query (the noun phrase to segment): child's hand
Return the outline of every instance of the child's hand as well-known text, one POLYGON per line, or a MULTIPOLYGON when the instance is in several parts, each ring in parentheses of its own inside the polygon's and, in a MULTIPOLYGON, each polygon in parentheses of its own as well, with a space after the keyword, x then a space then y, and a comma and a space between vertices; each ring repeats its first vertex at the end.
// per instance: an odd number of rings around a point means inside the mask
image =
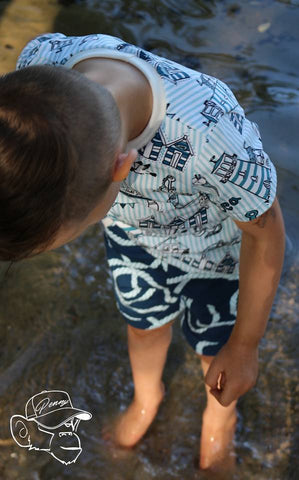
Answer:
POLYGON ((228 341, 217 354, 211 364, 205 378, 205 383, 211 387, 210 393, 216 398, 221 405, 227 406, 233 401, 237 399, 255 385, 258 372, 258 351, 257 347, 237 345, 233 342, 228 341))

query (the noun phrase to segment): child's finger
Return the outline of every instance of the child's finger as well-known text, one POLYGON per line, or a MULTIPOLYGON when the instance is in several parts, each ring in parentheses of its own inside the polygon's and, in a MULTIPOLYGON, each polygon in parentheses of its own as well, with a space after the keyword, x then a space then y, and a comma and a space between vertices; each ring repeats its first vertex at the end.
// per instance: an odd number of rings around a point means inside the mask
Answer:
POLYGON ((221 371, 217 380, 217 390, 221 390, 222 389, 221 385, 221 381, 222 373, 221 371))
POLYGON ((223 371, 222 370, 219 374, 217 381, 217 389, 218 391, 222 391, 225 385, 226 380, 225 376, 225 372, 223 371))
POLYGON ((216 388, 217 389, 211 389, 210 392, 219 402, 222 406, 226 407, 230 405, 233 401, 237 399, 239 395, 237 389, 233 386, 235 385, 229 385, 225 384, 227 385, 222 385, 220 389, 216 388))
POLYGON ((222 403, 222 396, 225 383, 225 375, 224 371, 221 371, 218 376, 216 385, 215 387, 210 389, 210 394, 214 396, 221 405, 222 403))

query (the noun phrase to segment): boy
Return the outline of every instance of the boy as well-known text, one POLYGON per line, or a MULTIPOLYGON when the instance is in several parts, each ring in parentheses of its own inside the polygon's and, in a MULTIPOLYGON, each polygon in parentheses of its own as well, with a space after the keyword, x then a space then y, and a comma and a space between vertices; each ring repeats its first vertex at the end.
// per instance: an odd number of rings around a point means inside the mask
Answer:
POLYGON ((275 169, 263 149, 257 126, 245 118, 243 110, 228 87, 220 81, 107 35, 91 35, 83 37, 67 37, 62 34, 46 34, 30 41, 19 57, 16 71, 2 78, 0 92, 2 224, 1 228, 0 251, 2 260, 15 260, 57 247, 77 237, 92 223, 103 219, 108 260, 112 273, 118 307, 128 323, 128 344, 134 383, 134 400, 115 428, 115 441, 122 446, 131 447, 140 440, 153 420, 164 394, 161 378, 171 337, 171 324, 180 315, 183 333, 201 360, 206 383, 207 403, 203 416, 200 452, 200 469, 230 468, 234 462, 232 447, 235 428, 237 399, 255 384, 258 370, 258 344, 264 332, 282 268, 284 245, 283 221, 277 199, 275 169))

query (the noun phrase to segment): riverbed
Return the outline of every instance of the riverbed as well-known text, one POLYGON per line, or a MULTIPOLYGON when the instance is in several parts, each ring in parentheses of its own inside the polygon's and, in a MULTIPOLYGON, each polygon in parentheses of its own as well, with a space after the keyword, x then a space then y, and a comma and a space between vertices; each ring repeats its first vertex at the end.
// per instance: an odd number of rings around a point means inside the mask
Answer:
MULTIPOLYGON (((106 480, 193 480, 211 478, 197 471, 198 443, 201 429, 200 420, 205 401, 203 378, 198 360, 184 341, 176 324, 164 374, 166 397, 153 424, 143 440, 131 451, 120 451, 108 448, 102 434, 102 429, 129 405, 133 390, 126 344, 126 327, 116 308, 103 243, 101 224, 89 228, 82 236, 65 247, 16 264, 7 272, 8 265, 1 263, 0 317, 0 480, 64 480, 69 479, 106 480), (43 390, 62 390, 68 392, 75 407, 92 413, 91 421, 81 421, 77 432, 81 441, 82 453, 74 464, 64 465, 45 452, 21 448, 12 439, 9 426, 10 417, 17 414, 24 415, 24 407, 29 398, 43 390)), ((145 49, 221 79, 231 87, 250 119, 258 123, 265 149, 278 169, 278 195, 285 220, 287 237, 284 269, 266 333, 260 345, 260 371, 257 385, 240 400, 236 447, 238 462, 235 479, 288 480, 298 478, 299 418, 298 412, 299 276, 299 171, 298 148, 299 100, 299 0, 216 1, 189 0, 179 3, 174 0, 153 1, 141 0, 64 1, 48 0, 14 0, 0 2, 0 74, 14 70, 17 57, 25 43, 40 32, 60 32, 70 35, 101 33, 114 35, 145 49)))

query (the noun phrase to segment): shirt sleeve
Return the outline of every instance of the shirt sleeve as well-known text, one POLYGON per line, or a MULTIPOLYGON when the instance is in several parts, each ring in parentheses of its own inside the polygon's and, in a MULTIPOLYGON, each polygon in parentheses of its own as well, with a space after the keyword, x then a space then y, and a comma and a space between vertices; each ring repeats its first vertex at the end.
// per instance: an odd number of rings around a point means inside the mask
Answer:
POLYGON ((48 57, 51 50, 51 46, 50 41, 62 40, 66 38, 65 35, 58 33, 44 33, 46 34, 39 35, 34 38, 27 43, 21 52, 17 60, 16 69, 18 70, 27 67, 31 65, 42 64, 49 64, 48 57))
POLYGON ((45 33, 34 38, 24 47, 17 61, 16 68, 17 70, 31 65, 41 65, 64 66, 73 55, 77 53, 99 48, 107 48, 116 49, 125 43, 120 38, 103 34, 93 34, 82 36, 67 36, 61 33, 45 33))
MULTIPOLYGON (((223 114, 219 121, 208 132, 199 156, 199 177, 212 187, 214 192, 213 201, 222 213, 242 222, 253 220, 269 209, 275 199, 277 182, 276 169, 263 149, 258 127, 255 123, 248 120, 240 113, 242 109, 235 110, 223 114)), ((200 181, 197 189, 200 190, 200 181)))

